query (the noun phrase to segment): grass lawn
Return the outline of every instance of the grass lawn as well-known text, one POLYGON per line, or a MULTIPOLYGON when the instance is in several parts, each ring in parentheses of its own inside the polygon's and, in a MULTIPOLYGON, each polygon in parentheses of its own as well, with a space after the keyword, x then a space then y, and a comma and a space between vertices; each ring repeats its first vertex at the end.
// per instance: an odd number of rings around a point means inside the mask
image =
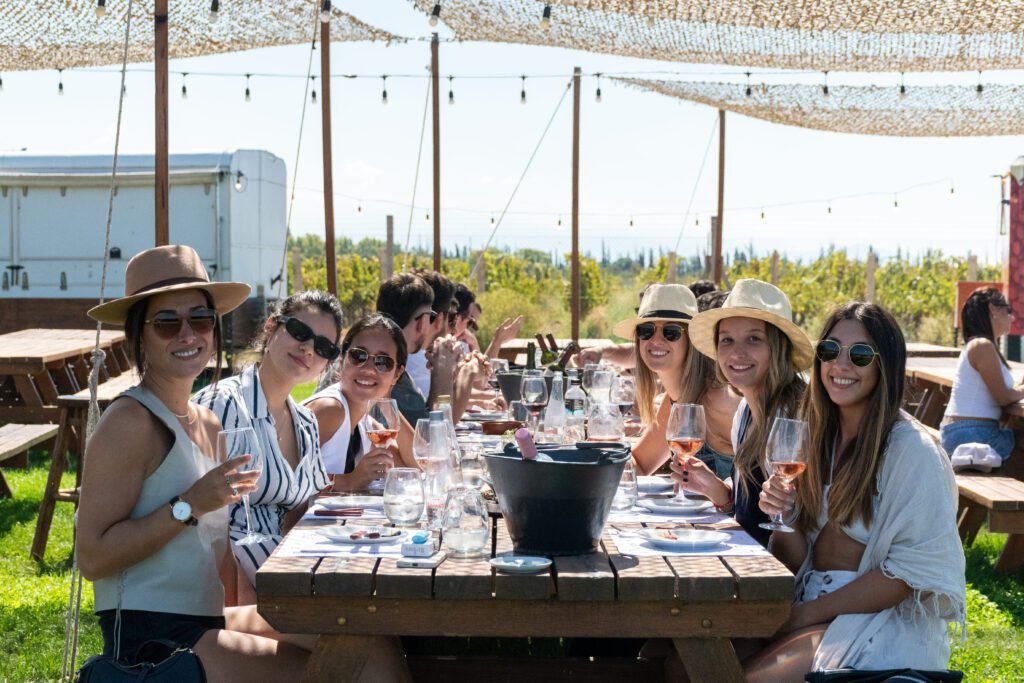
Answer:
MULTIPOLYGON (((28 470, 8 469, 4 471, 16 498, 0 500, 0 653, 0 682, 47 681, 60 678, 65 614, 69 596, 72 507, 61 503, 57 508, 44 561, 37 563, 28 558, 37 512, 47 476, 48 458, 45 453, 32 453, 28 470)), ((949 667, 965 671, 965 680, 975 683, 1022 681, 1024 673, 1024 571, 1009 577, 997 577, 991 570, 1004 541, 1003 535, 982 532, 967 554, 968 606, 968 633, 964 645, 956 644, 949 667)), ((78 664, 102 649, 102 642, 92 612, 92 589, 87 583, 83 595, 78 664)), ((64 486, 74 485, 74 471, 65 473, 64 486)))

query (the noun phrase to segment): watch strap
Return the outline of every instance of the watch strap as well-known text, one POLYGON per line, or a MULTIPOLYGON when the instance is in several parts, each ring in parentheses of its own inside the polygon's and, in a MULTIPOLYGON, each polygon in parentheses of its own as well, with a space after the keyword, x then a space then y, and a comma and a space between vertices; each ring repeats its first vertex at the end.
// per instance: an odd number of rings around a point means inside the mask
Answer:
POLYGON ((174 514, 174 505, 181 500, 181 496, 174 496, 169 503, 171 510, 172 518, 182 524, 189 526, 198 526, 198 519, 192 514, 190 514, 189 518, 185 520, 179 520, 174 514))

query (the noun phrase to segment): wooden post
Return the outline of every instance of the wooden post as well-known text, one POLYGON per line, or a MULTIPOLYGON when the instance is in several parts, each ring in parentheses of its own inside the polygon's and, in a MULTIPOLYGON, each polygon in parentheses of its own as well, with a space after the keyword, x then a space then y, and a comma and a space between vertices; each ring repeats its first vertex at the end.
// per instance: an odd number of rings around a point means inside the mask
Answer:
POLYGON ((337 297, 337 268, 335 246, 332 164, 330 64, 330 22, 321 23, 320 45, 321 51, 321 65, 323 172, 324 179, 323 188, 325 220, 325 246, 327 286, 329 292, 337 297))
POLYGON ((716 284, 721 284, 723 275, 722 252, 724 213, 725 152, 725 111, 720 109, 719 114, 719 174, 717 208, 717 221, 713 223, 713 254, 712 258, 713 272, 713 279, 716 284))
POLYGON ((155 85, 155 221, 155 246, 169 245, 169 201, 168 100, 169 83, 168 66, 168 0, 155 0, 154 9, 154 63, 155 85))
POLYGON ((474 264, 479 258, 480 265, 476 272, 476 284, 475 293, 480 294, 486 291, 486 263, 482 256, 483 252, 478 250, 478 251, 473 252, 473 258, 474 264))
POLYGON ((581 67, 575 67, 573 78, 573 127, 572 150, 572 205, 571 286, 571 338, 578 343, 581 306, 580 296, 579 227, 579 163, 580 141, 580 91, 581 67))
POLYGON ((677 280, 677 254, 673 251, 669 251, 667 257, 667 268, 665 282, 668 284, 674 284, 677 280))
POLYGON ((394 219, 392 215, 387 215, 386 220, 386 244, 383 251, 383 257, 381 260, 381 278, 382 282, 392 276, 394 271, 394 219))
POLYGON ((434 32, 431 42, 432 113, 433 123, 433 266, 436 271, 441 272, 441 236, 440 183, 440 114, 439 55, 439 43, 438 34, 434 32))
POLYGON ((877 255, 871 250, 869 250, 866 266, 866 287, 865 298, 870 303, 874 303, 876 299, 876 281, 875 277, 877 266, 877 255))
POLYGON ((968 259, 968 269, 967 280, 971 282, 976 282, 977 280, 978 261, 977 256, 973 254, 969 254, 968 259))
POLYGON ((771 284, 776 285, 777 287, 779 276, 779 254, 777 250, 773 250, 770 267, 771 284))
POLYGON ((721 288, 724 278, 724 261, 721 252, 722 241, 721 240, 721 232, 719 228, 719 218, 716 216, 710 216, 713 246, 710 264, 710 269, 712 280, 721 288), (717 248, 713 247, 717 243, 717 248))
POLYGON ((304 284, 302 270, 302 256, 301 251, 298 247, 294 247, 291 251, 292 267, 293 277, 292 275, 293 291, 296 293, 304 290, 304 284))

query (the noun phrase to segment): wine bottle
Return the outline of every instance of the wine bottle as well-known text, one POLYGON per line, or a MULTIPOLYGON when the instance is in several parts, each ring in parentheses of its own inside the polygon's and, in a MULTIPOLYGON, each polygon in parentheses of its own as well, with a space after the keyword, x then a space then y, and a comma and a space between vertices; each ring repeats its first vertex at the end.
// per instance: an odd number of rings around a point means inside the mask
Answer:
POLYGON ((560 356, 557 361, 549 366, 555 373, 559 373, 563 372, 572 356, 579 352, 580 348, 575 341, 570 341, 563 349, 560 356))
POLYGON ((536 346, 534 342, 527 342, 526 359, 526 370, 536 370, 536 346))
POLYGON ((534 336, 538 340, 538 345, 541 351, 540 364, 546 367, 555 361, 558 356, 557 351, 550 348, 548 346, 542 335, 538 333, 534 336))
POLYGON ((551 350, 557 353, 559 352, 559 348, 557 342, 552 334, 548 333, 546 336, 550 350, 551 350))

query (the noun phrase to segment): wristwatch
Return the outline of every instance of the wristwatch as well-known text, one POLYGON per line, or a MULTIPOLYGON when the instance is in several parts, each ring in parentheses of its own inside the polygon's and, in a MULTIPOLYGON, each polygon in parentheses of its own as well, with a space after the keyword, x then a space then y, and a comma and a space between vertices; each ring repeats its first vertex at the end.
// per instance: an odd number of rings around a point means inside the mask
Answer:
POLYGON ((179 495, 171 499, 169 504, 172 516, 175 520, 185 525, 192 526, 196 526, 198 522, 197 518, 193 516, 191 505, 187 502, 181 499, 179 495))

